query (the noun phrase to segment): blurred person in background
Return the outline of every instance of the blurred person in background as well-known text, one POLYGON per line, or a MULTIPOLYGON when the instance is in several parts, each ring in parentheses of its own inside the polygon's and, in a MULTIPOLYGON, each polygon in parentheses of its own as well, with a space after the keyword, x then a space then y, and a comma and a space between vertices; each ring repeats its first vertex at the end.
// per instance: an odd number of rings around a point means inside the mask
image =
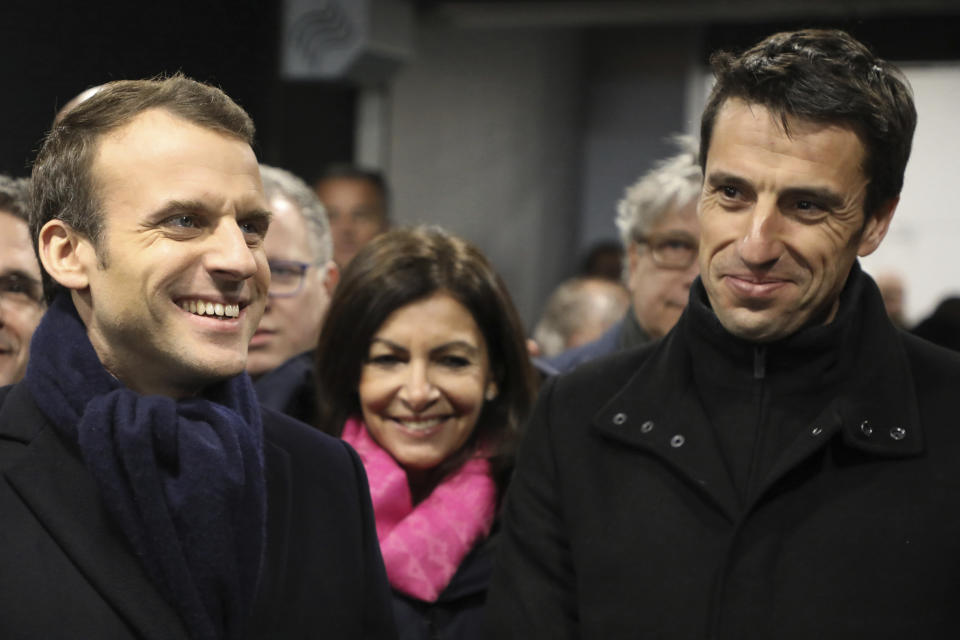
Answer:
POLYGON ((338 164, 327 167, 314 182, 315 191, 326 209, 333 237, 334 261, 342 270, 363 246, 390 227, 389 208, 389 189, 385 179, 380 172, 347 164, 338 164))
POLYGON ((544 361, 548 367, 560 372, 568 371, 589 360, 622 350, 643 345, 665 335, 675 324, 686 306, 691 284, 699 272, 697 262, 700 229, 695 206, 700 192, 702 172, 697 162, 695 141, 687 137, 677 137, 682 150, 678 155, 665 159, 626 190, 625 196, 618 204, 616 221, 627 256, 627 267, 624 278, 632 300, 630 308, 624 317, 597 340, 544 361))
POLYGON ((0 175, 0 386, 14 383, 23 378, 29 356, 30 340, 45 310, 40 269, 30 236, 28 224, 29 210, 29 179, 16 179, 0 175))
POLYGON ((596 277, 621 282, 623 275, 624 246, 617 240, 601 240, 592 245, 585 256, 578 275, 585 277, 596 277))
POLYGON ((250 343, 247 365, 261 403, 310 424, 316 421, 316 383, 314 373, 313 353, 339 272, 333 260, 330 228, 323 206, 308 185, 291 173, 282 169, 261 165, 260 169, 264 190, 272 215, 270 230, 263 243, 271 275, 271 280, 264 314, 250 343))
POLYGON ((609 328, 622 319, 630 303, 630 297, 623 285, 616 281, 595 277, 577 277, 563 282, 548 299, 543 315, 535 328, 533 336, 543 357, 551 357, 600 338, 609 328))
POLYGON ((357 450, 367 471, 381 549, 394 595, 395 612, 400 638, 482 639, 481 619, 491 568, 498 509, 512 465, 514 442, 533 399, 535 380, 526 350, 523 328, 503 282, 477 248, 436 228, 391 231, 367 244, 343 272, 320 337, 317 360, 322 429, 343 438, 357 450))

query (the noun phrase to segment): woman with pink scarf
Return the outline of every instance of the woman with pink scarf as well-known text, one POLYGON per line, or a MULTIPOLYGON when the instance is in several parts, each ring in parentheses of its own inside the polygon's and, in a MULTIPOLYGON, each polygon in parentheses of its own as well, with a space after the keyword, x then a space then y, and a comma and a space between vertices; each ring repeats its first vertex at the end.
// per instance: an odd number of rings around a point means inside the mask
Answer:
POLYGON ((321 428, 347 440, 359 453, 367 473, 381 550, 392 590, 400 638, 483 638, 483 606, 492 566, 492 541, 519 428, 532 403, 536 382, 526 350, 524 330, 503 283, 480 252, 465 241, 435 228, 390 231, 369 243, 348 265, 336 290, 319 340, 317 367, 321 428))

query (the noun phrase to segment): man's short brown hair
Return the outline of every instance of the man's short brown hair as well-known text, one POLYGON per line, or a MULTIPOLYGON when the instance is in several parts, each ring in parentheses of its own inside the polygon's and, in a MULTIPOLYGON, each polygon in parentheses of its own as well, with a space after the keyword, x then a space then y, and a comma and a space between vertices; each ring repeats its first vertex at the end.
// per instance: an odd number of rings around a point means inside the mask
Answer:
MULTIPOLYGON (((93 181, 91 169, 101 137, 125 125, 142 112, 157 107, 198 126, 238 138, 252 145, 254 134, 254 125, 249 115, 218 88, 176 74, 170 77, 147 80, 123 80, 105 84, 96 94, 71 109, 58 120, 45 138, 33 167, 30 230, 36 247, 41 228, 51 219, 59 219, 89 239, 98 250, 104 224, 97 184, 93 181)), ((43 275, 45 296, 49 302, 60 286, 44 271, 43 275)))

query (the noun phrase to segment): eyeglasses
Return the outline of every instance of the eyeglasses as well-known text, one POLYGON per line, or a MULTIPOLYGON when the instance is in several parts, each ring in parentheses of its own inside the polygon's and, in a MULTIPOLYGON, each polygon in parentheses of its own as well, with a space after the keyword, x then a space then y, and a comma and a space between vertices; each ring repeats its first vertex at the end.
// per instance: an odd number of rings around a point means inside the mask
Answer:
POLYGON ((15 272, 0 275, 0 300, 12 305, 20 307, 41 305, 43 300, 42 287, 40 281, 25 274, 15 272))
POLYGON ((691 266, 697 258, 699 249, 699 243, 693 236, 683 233, 667 233, 663 234, 653 234, 646 236, 639 236, 634 239, 639 244, 645 244, 649 246, 652 259, 656 266, 667 269, 685 269, 691 266))
POLYGON ((306 272, 315 264, 289 260, 273 260, 268 262, 271 274, 271 280, 268 295, 272 297, 290 297, 298 295, 302 290, 306 272))

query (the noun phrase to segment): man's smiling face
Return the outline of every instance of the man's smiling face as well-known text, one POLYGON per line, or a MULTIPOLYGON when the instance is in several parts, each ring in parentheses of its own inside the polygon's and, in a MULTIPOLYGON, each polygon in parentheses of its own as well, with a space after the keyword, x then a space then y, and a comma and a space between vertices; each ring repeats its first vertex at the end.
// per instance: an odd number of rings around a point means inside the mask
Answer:
POLYGON ((90 173, 98 194, 104 221, 104 232, 97 250, 82 236, 74 249, 88 287, 75 288, 73 296, 93 345, 105 367, 134 391, 178 397, 195 393, 208 384, 243 371, 249 342, 263 312, 269 280, 269 271, 262 244, 270 220, 256 159, 250 146, 239 139, 188 122, 160 109, 151 109, 101 138, 90 173))
POLYGON ((24 375, 29 355, 30 339, 44 312, 40 282, 41 275, 26 222, 9 212, 0 209, 0 385, 11 384, 20 380, 24 375))
POLYGON ((856 257, 873 253, 885 235, 897 201, 886 202, 876 214, 865 220, 864 203, 867 179, 863 171, 864 147, 851 128, 790 118, 788 136, 777 117, 764 107, 731 98, 719 109, 707 156, 704 185, 699 206, 702 233, 699 258, 702 280, 715 313, 728 332, 750 341, 767 342, 787 337, 806 325, 830 322, 836 313, 838 298, 856 257))

